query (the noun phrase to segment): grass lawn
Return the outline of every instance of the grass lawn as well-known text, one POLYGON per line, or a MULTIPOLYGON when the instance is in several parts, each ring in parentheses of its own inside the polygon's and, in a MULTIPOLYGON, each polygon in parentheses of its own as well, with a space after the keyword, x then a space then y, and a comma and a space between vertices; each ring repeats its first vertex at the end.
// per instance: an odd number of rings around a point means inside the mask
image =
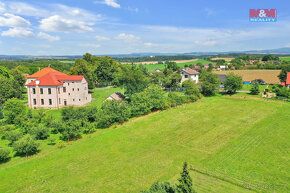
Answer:
MULTIPOLYGON (((162 70, 163 69, 164 69, 166 65, 164 64, 149 64, 145 65, 141 65, 147 68, 149 70, 147 71, 152 71, 158 69, 162 70)), ((177 63, 177 65, 181 68, 185 66, 187 63, 187 65, 192 64, 202 63, 203 64, 208 63, 212 63, 211 61, 207 61, 202 59, 199 59, 196 61, 181 63, 177 63)))
MULTIPOLYGON (((0 192, 121 192, 138 192, 149 187, 156 180, 176 182, 182 167, 182 163, 186 161, 195 168, 199 168, 244 181, 251 184, 249 186, 269 192, 289 192, 290 188, 289 175, 290 171, 289 158, 289 124, 290 104, 286 103, 268 102, 232 98, 231 97, 216 97, 204 98, 196 102, 143 117, 136 118, 115 129, 99 130, 95 133, 80 140, 73 142, 68 146, 62 149, 51 146, 36 155, 32 156, 27 160, 20 158, 0 165, 0 192)), ((194 182, 195 189, 199 192, 247 192, 248 190, 214 177, 195 172, 191 172, 194 182)))
POLYGON ((290 61, 290 57, 280 57, 280 60, 285 61, 290 61))
MULTIPOLYGON (((252 86, 251 84, 246 85, 248 84, 243 84, 243 88, 241 90, 247 91, 251 91, 249 90, 253 87, 252 86)), ((263 92, 266 87, 267 89, 267 85, 259 85, 259 88, 260 92, 263 92)))

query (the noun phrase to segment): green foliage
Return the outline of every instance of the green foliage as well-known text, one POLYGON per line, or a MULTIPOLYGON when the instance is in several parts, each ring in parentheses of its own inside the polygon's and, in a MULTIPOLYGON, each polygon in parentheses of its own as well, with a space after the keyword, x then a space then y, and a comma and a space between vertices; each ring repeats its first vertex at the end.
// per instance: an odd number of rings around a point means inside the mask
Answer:
POLYGON ((49 145, 54 145, 56 140, 55 137, 51 136, 47 139, 49 145))
POLYGON ((174 107, 181 105, 185 103, 189 102, 189 100, 188 96, 184 96, 176 94, 177 93, 170 92, 168 95, 168 100, 169 106, 174 107))
POLYGON ((265 55, 262 59, 262 61, 268 61, 275 60, 279 60, 279 57, 272 55, 268 54, 270 55, 265 55))
POLYGON ((290 63, 286 63, 288 64, 284 64, 282 65, 280 74, 278 76, 281 82, 286 82, 287 77, 287 73, 290 72, 290 63))
POLYGON ((22 98, 22 92, 23 92, 26 79, 21 72, 17 69, 14 69, 10 71, 12 76, 14 77, 13 82, 13 88, 14 88, 16 92, 15 93, 15 97, 19 99, 22 98))
POLYGON ((142 191, 139 193, 177 193, 176 187, 173 185, 172 185, 168 182, 157 182, 159 181, 153 183, 153 184, 148 191, 142 191))
POLYGON ((286 87, 284 87, 280 85, 273 85, 272 87, 272 91, 278 96, 289 98, 290 98, 290 89, 286 87))
POLYGON ((192 186, 193 186, 192 180, 189 174, 187 163, 188 162, 185 162, 183 167, 183 171, 181 172, 181 176, 178 180, 179 182, 177 186, 177 189, 179 193, 193 193, 195 192, 192 186))
POLYGON ((167 103, 165 95, 165 93, 161 88, 160 86, 154 85, 150 85, 149 87, 144 90, 144 91, 139 93, 135 93, 131 98, 131 103, 132 115, 135 116, 143 115, 155 110, 163 110, 167 108, 167 103))
POLYGON ((226 77, 226 79, 224 83, 224 87, 226 91, 227 90, 230 93, 234 93, 238 90, 240 90, 243 86, 243 84, 242 77, 238 75, 236 75, 233 73, 229 73, 226 77))
POLYGON ((8 99, 5 103, 3 107, 3 111, 4 117, 6 120, 8 124, 19 124, 26 115, 27 108, 25 104, 22 101, 15 98, 11 98, 13 99, 8 99))
POLYGON ((218 76, 212 73, 207 71, 203 71, 200 75, 200 79, 202 83, 201 86, 201 93, 205 96, 211 96, 215 95, 219 87, 220 80, 219 80, 218 76))
POLYGON ((36 127, 31 128, 31 131, 30 129, 29 134, 35 138, 36 139, 41 139, 39 140, 47 139, 49 136, 49 128, 48 128, 43 125, 39 125, 36 127))
POLYGON ((131 112, 128 103, 125 101, 107 100, 103 103, 100 113, 99 111, 98 122, 98 127, 103 128, 109 127, 110 126, 114 123, 123 123, 128 120, 131 116, 131 112))
POLYGON ((141 92, 142 91, 147 87, 149 83, 149 79, 138 67, 134 66, 122 66, 121 70, 116 76, 115 84, 122 86, 124 89, 125 87, 125 95, 129 97, 130 97, 135 93, 141 92))
POLYGON ((6 148, 0 148, 0 163, 5 161, 9 159, 10 151, 10 149, 6 148))
POLYGON ((254 82, 256 83, 252 85, 250 90, 250 94, 254 95, 258 95, 260 93, 259 88, 259 83, 258 82, 254 82))
POLYGON ((94 74, 95 69, 96 68, 92 66, 84 59, 77 59, 75 62, 74 66, 71 69, 71 74, 76 75, 84 75, 87 81, 88 81, 88 85, 89 89, 93 89, 95 84, 95 82, 97 79, 97 77, 95 73, 94 74))
POLYGON ((0 106, 4 104, 6 100, 7 100, 16 96, 16 92, 13 86, 13 82, 9 79, 7 77, 1 76, 0 77, 0 106))
POLYGON ((166 68, 171 69, 173 71, 178 71, 179 69, 179 68, 176 62, 168 62, 168 65, 167 63, 166 68))
POLYGON ((193 80, 190 79, 185 81, 182 84, 183 88, 184 86, 185 91, 185 95, 193 95, 198 97, 202 97, 201 96, 200 90, 196 84, 193 80))
POLYGON ((39 145, 32 136, 28 135, 25 136, 17 141, 15 141, 13 145, 14 149, 17 153, 17 154, 21 155, 26 154, 32 154, 37 152, 38 150, 39 145))
POLYGON ((80 121, 74 120, 69 120, 71 121, 67 121, 64 125, 63 123, 61 130, 60 128, 61 135, 62 133, 61 138, 63 140, 67 140, 76 139, 80 137, 81 136, 82 126, 80 121))
POLYGON ((153 73, 150 77, 151 80, 149 81, 153 84, 163 85, 162 84, 163 81, 164 83, 165 76, 163 72, 157 72, 153 73))
POLYGON ((163 86, 166 88, 169 88, 171 90, 176 90, 180 85, 180 84, 182 77, 179 73, 167 73, 167 74, 163 82, 163 86))
POLYGON ((13 145, 13 143, 21 138, 22 138, 23 134, 21 131, 17 130, 13 130, 9 131, 6 131, 4 135, 5 139, 9 141, 11 145, 12 143, 13 145))

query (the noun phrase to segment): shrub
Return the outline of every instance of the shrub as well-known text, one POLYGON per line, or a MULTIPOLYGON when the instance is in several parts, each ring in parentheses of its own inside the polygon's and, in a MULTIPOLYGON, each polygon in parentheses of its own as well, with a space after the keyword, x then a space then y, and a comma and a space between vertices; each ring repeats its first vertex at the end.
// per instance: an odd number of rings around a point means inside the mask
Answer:
POLYGON ((17 153, 17 154, 21 155, 26 154, 27 157, 29 155, 27 154, 32 154, 37 152, 38 150, 39 145, 32 136, 28 135, 25 136, 17 141, 15 141, 13 145, 14 149, 17 153))
POLYGON ((57 143, 57 148, 61 149, 65 147, 66 147, 66 143, 63 141, 61 141, 57 143))
POLYGON ((0 162, 1 162, 5 161, 9 159, 10 151, 8 148, 0 148, 0 162))
POLYGON ((62 136, 61 134, 61 139, 64 140, 76 139, 80 137, 81 135, 81 131, 82 127, 81 126, 81 122, 79 121, 69 121, 64 124, 63 125, 62 131, 61 132, 62 136))
POLYGON ((168 96, 168 101, 170 106, 173 107, 181 105, 185 103, 189 102, 189 97, 187 96, 178 95, 178 94, 170 92, 168 96))
POLYGON ((153 184, 148 191, 142 191, 139 193, 177 193, 177 190, 175 185, 172 185, 168 182, 157 182, 159 181, 153 183, 153 184))
POLYGON ((253 85, 252 86, 250 90, 250 94, 254 95, 258 95, 259 93, 259 85, 257 82, 253 85))
MULTIPOLYGON (((0 135, 5 135, 5 132, 15 130, 15 126, 13 125, 2 125, 4 126, 0 126, 0 135)), ((5 139, 5 136, 4 137, 5 139)))
POLYGON ((15 98, 11 98, 13 99, 8 99, 5 103, 3 107, 3 112, 5 120, 6 118, 7 123, 12 124, 19 124, 26 115, 26 112, 27 108, 25 104, 22 101, 15 98))
POLYGON ((99 111, 98 123, 98 127, 103 128, 111 126, 114 123, 123 123, 129 119, 131 115, 131 111, 129 106, 127 102, 125 101, 118 101, 112 100, 108 100, 103 103, 100 113, 99 111))
POLYGON ((41 139, 39 140, 47 139, 49 136, 49 128, 46 127, 42 125, 38 125, 40 126, 34 127, 29 131, 29 134, 35 137, 35 139, 41 139))
POLYGON ((18 130, 11 130, 13 131, 9 131, 5 132, 4 136, 6 140, 7 140, 11 143, 9 144, 13 144, 13 143, 21 138, 22 138, 23 134, 23 133, 18 130))
POLYGON ((51 136, 47 139, 48 141, 49 146, 50 145, 54 145, 55 144, 55 140, 57 140, 52 136, 51 136))
POLYGON ((185 91, 185 95, 194 95, 200 98, 202 96, 200 96, 201 94, 199 89, 195 82, 192 80, 191 79, 184 81, 182 84, 183 88, 184 86, 185 91))

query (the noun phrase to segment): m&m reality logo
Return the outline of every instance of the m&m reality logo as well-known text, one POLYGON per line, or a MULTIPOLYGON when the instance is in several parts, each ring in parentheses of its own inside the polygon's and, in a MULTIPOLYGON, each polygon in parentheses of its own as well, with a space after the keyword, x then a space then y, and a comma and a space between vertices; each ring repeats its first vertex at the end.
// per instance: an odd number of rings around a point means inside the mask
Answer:
POLYGON ((275 9, 250 9, 250 13, 249 21, 252 22, 276 22, 277 20, 277 10, 275 9))

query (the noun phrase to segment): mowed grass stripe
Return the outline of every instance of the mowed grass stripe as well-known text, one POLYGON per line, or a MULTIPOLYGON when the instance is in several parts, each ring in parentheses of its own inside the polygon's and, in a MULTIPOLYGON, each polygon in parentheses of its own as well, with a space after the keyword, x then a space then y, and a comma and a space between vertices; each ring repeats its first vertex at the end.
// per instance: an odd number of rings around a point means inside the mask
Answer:
MULTIPOLYGON (((12 165, 8 163, 0 166, 0 192, 123 192, 137 192, 148 187, 156 180, 167 180, 175 182, 181 170, 182 164, 185 160, 191 165, 207 170, 214 171, 249 182, 259 182, 263 184, 285 184, 289 188, 287 171, 288 163, 284 161, 290 157, 287 153, 288 143, 287 133, 285 136, 285 125, 289 123, 289 104, 270 103, 266 102, 215 97, 201 99, 197 102, 132 120, 117 129, 104 130, 89 137, 82 139, 63 149, 59 149, 49 153, 42 157, 31 158, 27 161, 22 160, 19 164, 12 165), (221 165, 221 161, 229 155, 231 147, 235 152, 239 147, 244 156, 237 159, 230 159, 221 165), (274 154, 277 158, 271 158, 266 152, 270 149, 280 149, 278 154, 274 154), (252 135, 259 137, 266 138, 259 145, 252 142, 252 135), (272 143, 268 135, 281 143, 272 143), (247 145, 249 143, 255 147, 252 151, 247 145), (258 172, 258 174, 252 174, 248 171, 258 172), (277 169, 278 165, 282 170, 277 169), (258 170, 254 169, 258 166, 258 170)), ((219 180, 218 183, 212 182, 211 177, 206 177, 199 175, 193 175, 196 188, 202 192, 241 192, 241 188, 219 180)), ((277 192, 286 190, 282 187, 278 187, 277 192)))

